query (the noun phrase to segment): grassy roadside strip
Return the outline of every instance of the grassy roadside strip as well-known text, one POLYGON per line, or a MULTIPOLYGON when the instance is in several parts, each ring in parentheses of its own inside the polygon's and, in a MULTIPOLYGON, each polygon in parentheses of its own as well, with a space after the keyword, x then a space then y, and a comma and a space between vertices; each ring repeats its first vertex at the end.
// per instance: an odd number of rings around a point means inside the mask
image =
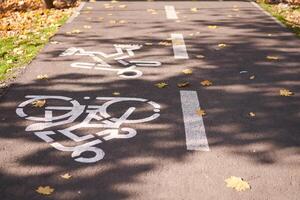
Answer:
POLYGON ((296 6, 284 8, 280 7, 280 5, 276 4, 267 4, 262 1, 263 0, 258 0, 257 2, 262 8, 268 12, 273 16, 279 20, 281 22, 286 25, 286 27, 296 34, 297 37, 300 38, 300 6, 296 6))
MULTIPOLYGON (((55 34, 60 26, 65 23, 71 13, 71 9, 60 10, 56 10, 51 10, 29 11, 33 13, 28 17, 29 21, 27 23, 25 20, 21 23, 24 23, 24 27, 20 31, 19 27, 16 28, 16 34, 5 36, 1 36, 0 41, 0 84, 3 83, 0 86, 4 87, 4 80, 11 78, 15 78, 13 71, 13 69, 18 67, 23 66, 31 62, 36 56, 41 49, 48 43, 50 38, 55 34), (26 27, 28 23, 30 27, 26 27)), ((10 27, 6 26, 8 27, 1 27, 0 31, 2 31, 2 33, 6 33, 4 28, 7 28, 7 32, 12 31, 14 27, 10 27)), ((17 26, 21 24, 17 22, 17 26)), ((7 23, 11 25, 11 23, 7 23)), ((10 16, 6 17, 9 18, 10 16)))

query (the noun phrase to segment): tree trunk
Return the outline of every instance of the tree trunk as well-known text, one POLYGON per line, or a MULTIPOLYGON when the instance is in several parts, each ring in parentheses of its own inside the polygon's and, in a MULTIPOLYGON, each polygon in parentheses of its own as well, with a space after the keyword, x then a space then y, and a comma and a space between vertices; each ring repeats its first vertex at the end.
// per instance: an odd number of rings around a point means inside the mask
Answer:
POLYGON ((43 0, 44 2, 44 4, 47 9, 54 8, 54 6, 53 1, 55 0, 43 0))

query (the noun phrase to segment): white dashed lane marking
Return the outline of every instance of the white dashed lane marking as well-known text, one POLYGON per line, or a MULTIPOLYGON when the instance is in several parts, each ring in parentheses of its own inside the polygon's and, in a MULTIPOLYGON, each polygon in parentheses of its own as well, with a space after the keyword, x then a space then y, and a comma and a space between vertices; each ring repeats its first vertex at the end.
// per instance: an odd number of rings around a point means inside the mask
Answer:
POLYGON ((187 59, 189 58, 186 47, 183 36, 182 34, 174 33, 172 34, 171 35, 173 49, 174 55, 175 60, 176 59, 187 59))
POLYGON ((167 19, 178 19, 176 11, 174 6, 166 5, 165 8, 166 15, 167 19))
POLYGON ((185 128, 186 142, 187 150, 209 151, 210 151, 207 139, 203 120, 202 116, 199 116, 196 112, 200 107, 199 101, 198 99, 197 92, 195 91, 180 91, 181 100, 183 116, 184 124, 185 128))

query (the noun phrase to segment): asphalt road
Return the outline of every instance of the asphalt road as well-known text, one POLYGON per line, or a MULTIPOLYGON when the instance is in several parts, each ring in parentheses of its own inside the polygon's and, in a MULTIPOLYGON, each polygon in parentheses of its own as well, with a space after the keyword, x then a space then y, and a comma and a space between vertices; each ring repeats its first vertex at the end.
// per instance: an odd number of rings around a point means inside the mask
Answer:
POLYGON ((163 199, 201 200, 208 199, 298 200, 300 195, 300 136, 300 76, 300 41, 250 2, 226 1, 207 1, 203 2, 177 1, 144 2, 138 1, 112 3, 100 1, 83 5, 79 15, 71 17, 52 40, 9 89, 0 101, 0 200, 37 200, 41 199, 72 200, 163 199), (227 187, 224 180, 231 176, 241 177, 250 184, 251 190, 239 192, 227 187), (56 190, 47 197, 34 191, 40 186, 50 186, 56 190), (292 97, 281 97, 278 91, 285 87, 295 93, 292 97), (206 88, 199 83, 204 80, 210 80, 213 84, 206 88), (199 107, 207 112, 205 116, 197 115, 199 107), (69 179, 64 179, 59 176, 66 173, 73 176, 69 179), (165 88, 156 87, 156 83, 167 83, 165 88), (183 74, 184 69, 191 69, 193 74, 183 74), (176 84, 185 82, 190 84, 182 88, 176 84), (48 75, 47 79, 39 80, 38 75, 48 75), (31 102, 40 103, 40 107, 34 107, 31 102), (254 113, 254 117, 249 116, 250 111, 254 113))

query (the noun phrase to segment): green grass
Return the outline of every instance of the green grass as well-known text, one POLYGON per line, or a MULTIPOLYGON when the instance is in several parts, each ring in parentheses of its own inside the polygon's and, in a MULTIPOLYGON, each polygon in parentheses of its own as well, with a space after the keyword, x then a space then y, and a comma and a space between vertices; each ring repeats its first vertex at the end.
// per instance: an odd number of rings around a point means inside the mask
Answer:
POLYGON ((295 8, 291 8, 287 10, 279 10, 277 7, 277 5, 267 4, 261 1, 258 2, 258 3, 261 7, 272 15, 285 25, 286 25, 286 27, 296 34, 297 37, 300 38, 300 25, 298 24, 294 24, 286 20, 286 16, 290 13, 289 12, 295 11, 300 12, 300 7, 295 8))
POLYGON ((59 26, 65 23, 69 15, 65 14, 64 16, 50 27, 44 28, 35 33, 28 33, 20 36, 16 36, 0 39, 0 81, 5 80, 8 76, 8 75, 12 68, 23 66, 31 62, 45 45, 49 40, 49 38, 53 36, 57 31, 59 26))

